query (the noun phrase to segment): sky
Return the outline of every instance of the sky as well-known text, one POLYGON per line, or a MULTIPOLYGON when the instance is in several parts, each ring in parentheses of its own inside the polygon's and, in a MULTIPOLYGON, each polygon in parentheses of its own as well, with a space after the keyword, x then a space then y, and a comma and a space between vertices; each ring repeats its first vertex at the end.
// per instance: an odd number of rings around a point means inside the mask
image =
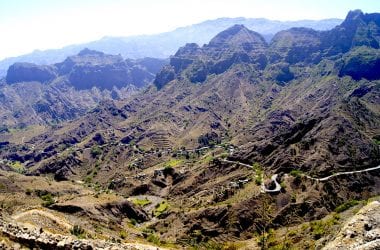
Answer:
POLYGON ((380 12, 380 0, 375 0, 0 0, 0 60, 7 57, 16 56, 31 52, 37 49, 42 50, 61 47, 72 44, 83 43, 99 39, 105 36, 126 36, 159 33, 172 30, 178 27, 185 26, 220 17, 241 17, 256 18, 261 17, 276 20, 290 20, 336 18, 344 18, 349 10, 360 9, 367 13, 380 12))

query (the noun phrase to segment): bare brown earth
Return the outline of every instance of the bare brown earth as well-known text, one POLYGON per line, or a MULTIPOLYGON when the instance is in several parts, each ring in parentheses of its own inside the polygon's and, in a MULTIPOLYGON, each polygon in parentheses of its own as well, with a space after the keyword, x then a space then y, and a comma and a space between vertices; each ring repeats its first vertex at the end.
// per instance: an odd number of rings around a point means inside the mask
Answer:
POLYGON ((91 111, 76 119, 37 129, 15 129, 1 132, 0 168, 4 170, 1 177, 2 215, 8 218, 32 219, 31 223, 37 223, 43 212, 46 220, 36 226, 47 230, 67 232, 66 224, 80 226, 85 230, 79 237, 96 238, 119 242, 139 241, 164 247, 183 248, 226 249, 263 247, 282 248, 290 235, 282 230, 293 228, 302 233, 292 233, 290 245, 295 245, 302 249, 318 249, 326 244, 346 215, 333 212, 352 201, 364 201, 380 193, 380 170, 363 171, 380 165, 380 88, 379 77, 364 71, 352 71, 350 64, 355 57, 359 66, 378 67, 378 50, 374 44, 378 39, 369 27, 380 25, 375 17, 357 11, 350 13, 342 25, 328 32, 319 32, 301 28, 279 33, 269 45, 259 34, 238 25, 224 31, 203 47, 188 43, 171 58, 170 64, 157 75, 154 85, 125 99, 104 102, 91 111), (344 36, 352 40, 350 44, 335 38, 344 36), (368 30, 368 37, 360 37, 360 29, 368 30))

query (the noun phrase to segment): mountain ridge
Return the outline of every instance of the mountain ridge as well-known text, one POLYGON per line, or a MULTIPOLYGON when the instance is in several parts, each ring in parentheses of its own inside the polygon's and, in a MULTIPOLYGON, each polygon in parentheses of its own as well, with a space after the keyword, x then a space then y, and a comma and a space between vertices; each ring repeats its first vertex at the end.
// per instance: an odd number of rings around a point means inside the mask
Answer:
POLYGON ((292 21, 286 22, 276 21, 260 18, 221 18, 219 19, 206 21, 201 23, 175 29, 174 31, 166 32, 154 35, 149 35, 133 36, 129 38, 121 37, 105 37, 99 40, 78 45, 70 45, 60 49, 55 49, 44 51, 37 51, 25 55, 4 59, 0 61, 0 77, 5 75, 6 71, 10 65, 16 62, 29 62, 39 64, 52 64, 60 61, 71 55, 77 54, 81 50, 87 47, 91 49, 102 51, 109 54, 120 54, 125 58, 136 59, 146 57, 163 58, 167 58, 175 52, 175 50, 186 43, 194 42, 202 45, 208 41, 219 32, 237 23, 241 23, 252 28, 255 26, 261 29, 257 32, 265 34, 268 40, 276 33, 281 30, 296 26, 302 26, 313 27, 319 29, 328 29, 340 23, 342 19, 326 19, 318 21, 310 20, 292 21), (143 45, 135 47, 140 44, 143 45))
MULTIPOLYGON (((316 31, 306 28, 293 28, 281 32, 269 43, 260 35, 242 26, 232 26, 218 34, 202 47, 192 42, 182 46, 156 76, 154 83, 143 90, 119 99, 102 101, 93 109, 73 119, 44 127, 44 131, 33 132, 33 128, 3 130, 0 134, 0 168, 9 171, 0 176, 7 193, 17 190, 17 194, 7 211, 12 215, 25 208, 43 201, 47 210, 80 225, 89 236, 148 241, 158 244, 173 244, 173 248, 211 248, 254 249, 267 248, 284 249, 293 247, 298 249, 323 248, 343 223, 351 207, 367 203, 368 199, 380 195, 380 147, 380 87, 378 33, 380 13, 370 14, 355 11, 349 13, 344 23, 328 31, 316 31), (126 213, 121 221, 119 215, 123 204, 144 214, 144 218, 137 218, 135 213, 126 213), (28 182, 39 183, 38 190, 29 190, 28 182), (72 189, 78 190, 72 195, 72 189)), ((36 227, 48 227, 43 222, 37 221, 36 227)), ((363 230, 372 231, 372 225, 367 225, 363 230)), ((355 237, 356 232, 347 234, 350 238, 355 237)))

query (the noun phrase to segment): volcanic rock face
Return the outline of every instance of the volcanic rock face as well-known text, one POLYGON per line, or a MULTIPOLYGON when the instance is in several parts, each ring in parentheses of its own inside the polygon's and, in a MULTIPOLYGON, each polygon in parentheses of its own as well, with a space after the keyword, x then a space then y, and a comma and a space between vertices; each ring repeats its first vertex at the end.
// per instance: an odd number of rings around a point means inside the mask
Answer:
POLYGON ((101 52, 85 49, 76 56, 72 56, 68 58, 63 62, 56 65, 60 74, 63 75, 68 75, 69 82, 77 89, 91 89, 93 86, 102 89, 122 88, 131 83, 137 87, 143 87, 153 80, 156 72, 161 69, 165 61, 156 59, 134 61, 130 60, 124 61, 120 55, 107 55, 101 52), (146 64, 151 71, 144 67, 146 64))
POLYGON ((125 60, 119 55, 109 55, 96 51, 84 49, 78 55, 69 57, 61 63, 49 66, 45 65, 41 66, 28 63, 16 63, 9 68, 6 78, 6 82, 10 84, 13 83, 34 81, 44 83, 50 82, 59 76, 67 79, 69 83, 77 89, 90 89, 94 87, 111 90, 115 87, 120 88, 130 85, 134 85, 140 88, 145 86, 154 79, 155 74, 160 70, 165 63, 165 60, 150 58, 135 60, 125 60))
POLYGON ((33 81, 45 83, 50 81, 57 77, 57 73, 54 66, 42 66, 30 63, 16 63, 9 67, 6 78, 6 82, 10 84, 20 82, 29 82, 33 81))
POLYGON ((117 100, 128 96, 137 88, 143 88, 153 81, 155 75, 167 61, 165 60, 150 58, 135 60, 125 60, 119 55, 109 55, 96 51, 84 49, 78 55, 69 57, 61 63, 43 66, 26 63, 16 63, 9 68, 5 84, 0 84, 0 118, 5 126, 14 126, 42 124, 72 119, 94 107, 102 100, 113 99, 117 100))
MULTIPOLYGON (((293 28, 276 34, 268 46, 260 34, 249 30, 242 25, 236 25, 222 32, 215 37, 206 45, 201 48, 194 44, 188 44, 184 47, 179 49, 171 59, 170 64, 174 69, 175 77, 181 76, 187 78, 192 82, 204 82, 209 74, 221 74, 230 68, 233 64, 246 63, 256 66, 255 71, 266 70, 266 75, 273 75, 269 79, 283 84, 293 79, 293 74, 289 69, 289 65, 294 65, 298 63, 316 64, 327 56, 332 56, 347 52, 351 49, 365 45, 369 50, 362 49, 355 53, 354 60, 347 56, 342 70, 341 75, 349 75, 356 79, 363 77, 369 79, 376 79, 379 65, 378 56, 369 48, 378 49, 380 40, 379 31, 379 14, 364 14, 360 11, 354 11, 349 13, 345 21, 340 25, 329 31, 317 31, 306 28, 293 28), (363 76, 354 73, 356 65, 363 76)), ((174 78, 172 77, 165 78, 160 77, 154 82, 161 87, 174 78)), ((171 68, 167 68, 158 75, 169 74, 171 68)))
POLYGON ((183 75, 193 83, 204 82, 209 74, 222 74, 234 64, 243 63, 248 63, 257 64, 257 67, 264 68, 266 64, 266 58, 262 53, 267 46, 264 38, 259 34, 248 29, 242 25, 235 25, 219 34, 211 40, 209 44, 201 48, 196 44, 187 44, 178 50, 176 54, 170 59, 170 67, 165 68, 158 76, 155 81, 156 86, 161 87, 176 77, 183 75), (170 72, 174 69, 174 74, 170 72))

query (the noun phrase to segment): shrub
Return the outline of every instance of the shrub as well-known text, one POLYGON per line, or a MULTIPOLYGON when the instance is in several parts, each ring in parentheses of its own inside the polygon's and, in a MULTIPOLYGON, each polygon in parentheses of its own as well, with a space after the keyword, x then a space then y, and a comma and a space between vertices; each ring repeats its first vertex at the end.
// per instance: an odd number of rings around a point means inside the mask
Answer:
POLYGON ((302 177, 300 176, 304 173, 300 170, 294 170, 296 169, 292 170, 291 169, 290 175, 297 178, 298 177, 302 177))
POLYGON ((48 207, 56 202, 54 200, 52 194, 48 193, 48 194, 43 195, 40 197, 43 201, 42 205, 45 207, 48 207))
POLYGON ((119 233, 120 238, 125 239, 126 239, 127 236, 127 232, 123 230, 122 229, 119 233))
POLYGON ((148 241, 156 245, 159 245, 160 244, 160 240, 159 236, 153 233, 150 233, 149 235, 148 233, 147 240, 148 241))
POLYGON ((83 238, 85 237, 85 233, 84 229, 80 226, 78 225, 74 225, 72 229, 70 229, 70 233, 73 235, 77 236, 79 238, 83 238))
POLYGON ((335 208, 335 212, 340 213, 347 210, 348 209, 354 206, 359 204, 359 201, 355 200, 350 200, 342 204, 335 208))
POLYGON ((315 221, 310 223, 311 227, 311 228, 314 239, 318 240, 319 239, 325 234, 325 226, 323 222, 321 221, 315 221))
POLYGON ((134 199, 133 198, 132 203, 138 206, 144 207, 145 206, 152 203, 151 202, 151 201, 146 198, 144 199, 134 199))
POLYGON ((91 154, 93 158, 94 158, 101 154, 102 152, 101 148, 98 146, 93 146, 91 149, 91 154))
POLYGON ((380 140, 378 139, 374 139, 375 144, 380 146, 380 140))
POLYGON ((162 201, 162 202, 156 205, 154 212, 153 211, 154 216, 158 217, 166 211, 168 210, 169 206, 169 205, 166 201, 162 201))
POLYGON ((90 176, 86 176, 84 181, 86 182, 84 183, 91 183, 93 179, 93 177, 89 175, 90 176))
POLYGON ((136 225, 138 224, 137 220, 133 218, 131 218, 130 221, 131 224, 135 226, 136 225))
POLYGON ((256 175, 255 180, 256 185, 261 185, 262 183, 262 175, 260 174, 261 175, 256 175))

